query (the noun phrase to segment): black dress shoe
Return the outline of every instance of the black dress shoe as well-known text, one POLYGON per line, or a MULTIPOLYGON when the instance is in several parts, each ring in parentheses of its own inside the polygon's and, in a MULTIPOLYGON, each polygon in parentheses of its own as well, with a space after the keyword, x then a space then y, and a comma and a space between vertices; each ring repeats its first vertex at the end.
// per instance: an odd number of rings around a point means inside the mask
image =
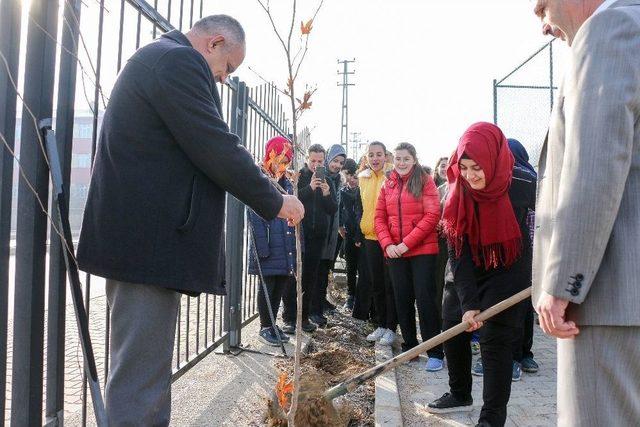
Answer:
POLYGON ((314 314, 309 316, 309 319, 319 327, 323 327, 327 325, 327 323, 328 319, 325 317, 321 315, 314 314))
POLYGON ((472 398, 461 400, 457 398, 451 393, 447 392, 443 396, 427 405, 427 412, 436 414, 440 414, 456 412, 467 412, 473 410, 473 402, 472 398))
POLYGON ((302 330, 309 333, 314 332, 317 328, 317 326, 313 323, 308 320, 302 322, 302 330))

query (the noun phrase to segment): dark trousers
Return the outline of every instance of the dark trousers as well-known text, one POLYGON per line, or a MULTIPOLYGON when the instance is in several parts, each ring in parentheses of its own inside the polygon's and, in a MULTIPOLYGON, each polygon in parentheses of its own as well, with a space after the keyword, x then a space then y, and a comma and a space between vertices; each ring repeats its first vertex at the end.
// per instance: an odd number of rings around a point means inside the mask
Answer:
MULTIPOLYGON (((290 282, 294 282, 295 287, 295 278, 292 276, 277 275, 279 276, 266 276, 264 277, 267 294, 269 298, 270 306, 274 316, 274 320, 276 319, 283 294, 290 286, 290 282)), ((269 312, 269 306, 266 299, 262 284, 258 284, 258 300, 257 302, 261 328, 269 327, 273 326, 271 320, 269 312)))
MULTIPOLYGON (((478 423, 485 422, 492 426, 504 426, 507 414, 507 404, 509 400, 511 388, 512 364, 512 346, 514 341, 518 340, 521 329, 508 326, 497 322, 487 321, 480 330, 480 346, 484 372, 483 379, 483 404, 478 423)), ((472 382, 471 369, 472 358, 470 346, 471 333, 464 333, 444 343, 444 351, 448 362, 449 376, 449 383, 452 394, 460 399, 467 399, 471 397, 472 382)), ((446 330, 460 323, 446 320, 443 326, 446 330)))
MULTIPOLYGON (((309 238, 305 237, 304 244, 304 248, 301 285, 303 293, 303 300, 302 315, 303 321, 308 320, 310 304, 311 299, 315 292, 319 264, 324 241, 324 237, 313 237, 309 238)), ((286 323, 294 323, 296 319, 296 290, 295 286, 290 286, 285 291, 283 318, 286 323)))
POLYGON ((358 263, 360 248, 356 247, 353 239, 346 239, 344 242, 344 255, 346 263, 347 276, 348 296, 353 297, 356 295, 356 291, 358 267, 358 263))
POLYGON ((534 326, 534 308, 530 299, 525 303, 526 305, 524 316, 524 326, 521 340, 516 348, 516 351, 514 355, 514 360, 521 362, 523 358, 533 358, 532 348, 533 344, 534 326))
POLYGON ((377 326, 385 328, 395 331, 398 324, 392 285, 390 279, 386 261, 384 257, 382 249, 378 241, 365 239, 364 243, 369 273, 373 286, 373 297, 377 319, 377 326))
MULTIPOLYGON (((522 331, 522 327, 514 327, 503 321, 504 318, 517 319, 522 323, 524 313, 521 306, 517 305, 498 315, 497 321, 488 320, 480 330, 480 346, 484 372, 483 379, 483 404, 478 423, 486 422, 491 426, 504 426, 507 414, 507 405, 510 397, 512 370, 513 349, 516 342, 520 342, 522 331)), ((464 333, 444 343, 444 351, 448 362, 449 382, 452 394, 460 399, 467 399, 471 397, 472 380, 471 373, 471 363, 472 359, 470 345, 471 333, 464 333)), ((458 324, 462 318, 455 320, 445 319, 443 326, 445 330, 458 324)))
POLYGON ((439 251, 436 266, 435 281, 436 279, 436 301, 438 308, 439 319, 442 317, 442 310, 443 289, 445 281, 445 277, 446 267, 448 259, 448 251, 446 239, 439 238, 439 251))
POLYGON ((357 319, 363 320, 376 319, 374 304, 373 303, 373 285, 370 279, 366 255, 366 251, 362 245, 359 249, 358 264, 358 274, 353 311, 352 316, 357 319))
POLYGON ((309 311, 311 315, 322 315, 324 306, 326 300, 328 284, 328 276, 334 265, 334 260, 320 260, 317 271, 316 281, 310 303, 310 309, 309 311))
MULTIPOLYGON (((423 343, 441 332, 441 326, 436 301, 435 271, 437 255, 418 255, 413 257, 392 259, 387 259, 394 294, 398 321, 400 326, 404 342, 403 351, 408 350, 418 345, 416 327, 416 319, 415 306, 417 306, 419 318, 421 336, 423 343)), ((426 352, 429 357, 443 359, 444 355, 442 346, 438 346, 426 352)))

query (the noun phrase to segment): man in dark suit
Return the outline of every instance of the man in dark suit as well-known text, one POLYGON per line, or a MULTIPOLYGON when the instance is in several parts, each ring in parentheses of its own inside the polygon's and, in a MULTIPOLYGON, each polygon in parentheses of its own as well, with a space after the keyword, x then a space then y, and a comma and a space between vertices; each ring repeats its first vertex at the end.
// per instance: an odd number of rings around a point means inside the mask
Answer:
POLYGON ((220 100, 215 83, 224 81, 245 59, 245 38, 243 29, 235 19, 224 15, 214 15, 202 19, 187 33, 172 31, 137 51, 122 70, 112 91, 100 135, 78 249, 78 260, 81 270, 107 278, 106 289, 111 315, 111 361, 106 390, 106 406, 110 425, 168 425, 170 417, 170 380, 176 322, 181 293, 194 294, 204 293, 224 294, 224 235, 225 191, 229 192, 266 219, 285 218, 292 224, 300 221, 305 212, 302 205, 294 196, 280 195, 269 183, 222 119, 220 100))

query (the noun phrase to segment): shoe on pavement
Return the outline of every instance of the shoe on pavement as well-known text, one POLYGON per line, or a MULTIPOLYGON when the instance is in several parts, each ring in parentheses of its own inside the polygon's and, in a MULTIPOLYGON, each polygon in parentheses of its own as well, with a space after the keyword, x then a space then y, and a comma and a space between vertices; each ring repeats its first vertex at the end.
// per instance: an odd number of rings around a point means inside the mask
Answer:
POLYGON ((433 357, 429 357, 426 366, 426 371, 431 372, 436 372, 442 370, 444 367, 444 360, 442 359, 437 358, 433 357))
POLYGON ((377 329, 366 337, 366 340, 370 342, 375 342, 381 339, 384 334, 385 334, 386 330, 385 328, 379 327, 377 329))
POLYGON ((538 372, 539 368, 539 366, 532 357, 526 357, 522 359, 521 366, 522 371, 526 372, 527 373, 534 373, 538 372))
POLYGON ((461 400, 452 395, 451 393, 447 392, 443 396, 428 404, 426 409, 428 413, 441 414, 459 412, 468 412, 473 410, 473 400, 470 396, 468 399, 461 400))
POLYGON ((520 381, 522 372, 521 371, 521 366, 519 362, 513 361, 512 374, 512 381, 515 382, 520 381))
POLYGON ((324 327, 327 325, 328 319, 325 317, 321 315, 314 314, 309 316, 309 319, 319 327, 324 327))
POLYGON ((279 346, 279 342, 278 337, 274 331, 272 327, 266 327, 261 329, 259 333, 259 337, 261 341, 271 346, 279 346))
POLYGON ((384 334, 381 339, 380 337, 379 343, 382 345, 387 346, 391 346, 395 341, 396 337, 396 333, 389 329, 386 329, 384 334))
POLYGON ((282 330, 285 334, 289 334, 291 335, 295 334, 296 328, 295 322, 285 322, 283 327, 282 330))
POLYGON ((290 339, 280 327, 281 326, 276 325, 276 328, 280 336, 282 341, 285 342, 285 343, 290 341, 290 339))
POLYGON ((472 354, 475 355, 476 355, 480 353, 480 345, 478 341, 473 341, 471 342, 471 346, 472 354))
POLYGON ((316 324, 313 323, 308 320, 302 322, 302 330, 305 332, 311 333, 315 331, 316 331, 317 327, 316 324))
POLYGON ((483 376, 483 367, 482 358, 478 358, 478 360, 474 364, 472 367, 472 374, 476 376, 483 376))

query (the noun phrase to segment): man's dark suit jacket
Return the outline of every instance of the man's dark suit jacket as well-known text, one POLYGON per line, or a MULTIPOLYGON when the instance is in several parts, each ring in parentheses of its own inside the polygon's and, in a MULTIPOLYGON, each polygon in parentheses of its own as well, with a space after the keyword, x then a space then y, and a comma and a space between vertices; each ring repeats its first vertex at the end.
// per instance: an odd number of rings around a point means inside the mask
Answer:
POLYGON ((222 118, 219 96, 212 74, 204 58, 180 31, 171 31, 135 53, 119 75, 106 110, 100 134, 78 249, 78 261, 81 269, 92 274, 120 281, 153 285, 189 292, 224 293, 224 241, 225 191, 229 192, 268 221, 275 218, 282 205, 282 196, 270 185, 236 135, 231 133, 222 118))

